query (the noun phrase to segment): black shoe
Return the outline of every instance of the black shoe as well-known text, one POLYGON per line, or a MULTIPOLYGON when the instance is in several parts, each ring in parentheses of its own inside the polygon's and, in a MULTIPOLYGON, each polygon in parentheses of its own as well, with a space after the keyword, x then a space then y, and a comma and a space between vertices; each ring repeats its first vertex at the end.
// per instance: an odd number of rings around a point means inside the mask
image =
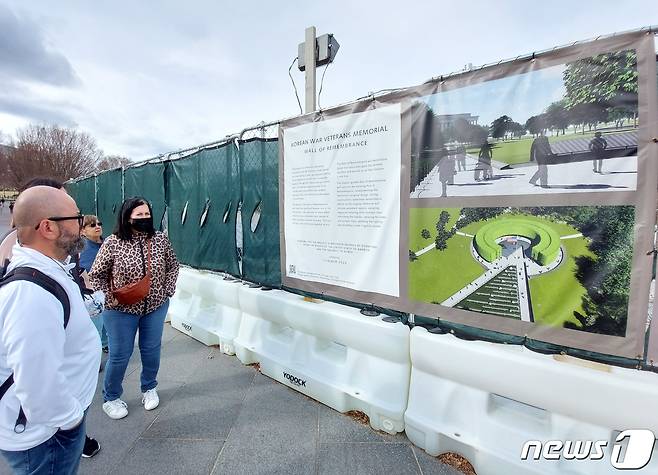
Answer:
POLYGON ((98 441, 88 436, 85 436, 85 442, 82 454, 82 458, 90 458, 96 455, 101 449, 100 445, 98 441))

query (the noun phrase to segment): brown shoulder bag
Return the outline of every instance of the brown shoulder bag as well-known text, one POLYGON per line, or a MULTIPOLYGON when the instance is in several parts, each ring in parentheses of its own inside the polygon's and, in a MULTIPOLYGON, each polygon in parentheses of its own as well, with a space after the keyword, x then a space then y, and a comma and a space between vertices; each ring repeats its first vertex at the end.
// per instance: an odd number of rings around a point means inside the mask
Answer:
POLYGON ((148 294, 150 290, 151 280, 151 243, 149 239, 147 243, 147 263, 144 276, 139 281, 129 284, 117 289, 114 288, 113 277, 114 276, 110 275, 110 289, 112 294, 119 304, 126 305, 131 305, 142 301, 148 294))

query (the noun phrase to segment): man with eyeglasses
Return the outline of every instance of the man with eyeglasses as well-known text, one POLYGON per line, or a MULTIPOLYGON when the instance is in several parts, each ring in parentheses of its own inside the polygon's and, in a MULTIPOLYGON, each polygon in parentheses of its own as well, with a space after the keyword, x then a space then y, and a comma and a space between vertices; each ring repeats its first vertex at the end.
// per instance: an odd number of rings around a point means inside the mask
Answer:
MULTIPOLYGON (((12 230, 4 236, 0 243, 0 265, 6 268, 11 258, 14 245, 18 242, 17 235, 17 230, 14 226, 12 218, 12 230)), ((30 188, 37 186, 48 186, 66 192, 62 182, 49 177, 37 176, 26 182, 20 189, 21 193, 30 188)), ((86 458, 90 458, 96 455, 101 449, 100 443, 93 437, 86 436, 82 457, 86 458)), ((82 288, 88 287, 81 275, 81 269, 79 266, 71 271, 78 284, 82 288)), ((70 257, 75 258, 75 256, 70 257)))
POLYGON ((80 232, 83 218, 74 201, 65 191, 46 186, 36 186, 21 192, 14 209, 14 221, 20 244, 13 247, 13 255, 8 270, 20 267, 31 267, 56 281, 65 291, 70 305, 69 319, 65 328, 63 304, 51 293, 30 281, 14 281, 0 287, 0 381, 6 381, 12 373, 14 381, 0 401, 0 451, 16 474, 43 473, 73 474, 77 471, 85 440, 85 413, 95 393, 100 357, 100 338, 88 315, 78 286, 70 274, 69 256, 78 254, 81 242, 80 232), (22 411, 26 421, 18 431, 17 415, 22 411))

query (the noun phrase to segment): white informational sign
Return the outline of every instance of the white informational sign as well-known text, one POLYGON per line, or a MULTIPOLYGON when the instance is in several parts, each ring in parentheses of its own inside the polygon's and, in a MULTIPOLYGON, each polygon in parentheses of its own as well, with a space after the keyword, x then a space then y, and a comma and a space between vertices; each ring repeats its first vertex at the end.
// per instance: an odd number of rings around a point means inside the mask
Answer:
POLYGON ((288 277, 399 297, 399 252, 401 133, 400 105, 396 104, 365 112, 286 129, 284 133, 284 193, 286 272, 288 277))

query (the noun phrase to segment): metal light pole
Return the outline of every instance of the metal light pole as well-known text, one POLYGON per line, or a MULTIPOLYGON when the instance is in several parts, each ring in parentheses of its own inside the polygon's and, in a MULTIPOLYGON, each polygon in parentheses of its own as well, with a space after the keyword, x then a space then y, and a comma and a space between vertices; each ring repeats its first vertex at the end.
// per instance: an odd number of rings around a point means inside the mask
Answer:
POLYGON ((305 71, 305 111, 307 114, 316 110, 316 29, 314 25, 305 29, 304 57, 305 71))

